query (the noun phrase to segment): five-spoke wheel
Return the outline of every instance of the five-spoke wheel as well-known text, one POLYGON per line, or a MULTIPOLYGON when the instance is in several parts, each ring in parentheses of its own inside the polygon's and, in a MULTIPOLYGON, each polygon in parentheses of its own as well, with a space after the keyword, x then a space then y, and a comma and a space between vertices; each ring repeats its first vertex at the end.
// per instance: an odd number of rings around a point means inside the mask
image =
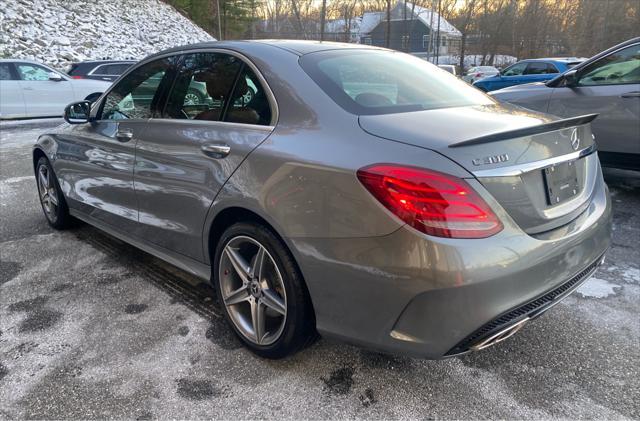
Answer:
POLYGON ((254 239, 246 236, 235 236, 225 245, 219 268, 220 287, 223 301, 235 326, 250 340, 260 345, 267 345, 276 341, 282 332, 286 321, 286 294, 282 277, 274 260, 264 246, 254 239))
POLYGON ((312 307, 302 278, 292 257, 280 239, 267 227, 255 223, 241 222, 231 226, 223 233, 216 250, 214 267, 215 283, 226 316, 236 333, 251 350, 262 356, 270 358, 281 358, 296 351, 308 343, 315 337, 315 323, 312 307))
POLYGON ((59 229, 66 228, 70 222, 71 218, 68 213, 66 202, 49 162, 44 156, 38 160, 36 167, 36 179, 41 205, 48 222, 53 227, 59 229))

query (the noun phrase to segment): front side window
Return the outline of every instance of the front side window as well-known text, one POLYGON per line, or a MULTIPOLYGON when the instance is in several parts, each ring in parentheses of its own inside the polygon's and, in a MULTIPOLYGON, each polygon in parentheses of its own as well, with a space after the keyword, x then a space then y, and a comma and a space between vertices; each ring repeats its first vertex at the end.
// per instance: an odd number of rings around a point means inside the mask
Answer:
POLYGON ((27 81, 49 81, 49 75, 52 71, 41 66, 33 64, 17 63, 17 67, 18 73, 21 79, 27 81))
POLYGON ((522 75, 527 67, 527 63, 525 62, 520 62, 522 63, 517 63, 511 66, 506 69, 505 70, 502 75, 505 76, 517 76, 522 75))
POLYGON ((13 76, 10 63, 0 63, 0 80, 15 80, 15 77, 13 76))
POLYGON ((101 118, 114 120, 131 119, 145 119, 150 118, 156 113, 161 105, 162 92, 168 83, 162 83, 171 78, 171 70, 176 58, 172 57, 158 60, 145 64, 131 72, 110 91, 104 100, 101 118))
POLYGON ((609 85, 616 84, 640 83, 640 43, 623 49, 607 56, 593 63, 580 72, 579 82, 579 86, 609 85))
POLYGON ((356 114, 384 114, 473 105, 493 104, 494 102, 481 92, 449 74, 439 71, 425 61, 406 54, 384 51, 350 50, 349 52, 341 51, 328 51, 306 54, 299 60, 303 68, 318 85, 339 105, 347 111, 356 114))

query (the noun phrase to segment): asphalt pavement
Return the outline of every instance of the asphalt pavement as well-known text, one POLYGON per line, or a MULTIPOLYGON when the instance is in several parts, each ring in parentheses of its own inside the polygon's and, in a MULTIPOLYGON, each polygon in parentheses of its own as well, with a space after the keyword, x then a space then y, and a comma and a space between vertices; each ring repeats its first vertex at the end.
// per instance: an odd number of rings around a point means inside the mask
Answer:
POLYGON ((277 361, 262 360, 244 349, 225 323, 213 290, 193 277, 84 223, 69 231, 58 232, 48 227, 39 204, 31 159, 31 147, 39 133, 60 122, 49 120, 42 122, 0 123, 0 418, 30 418, 274 418, 285 419, 388 418, 438 419, 467 418, 539 419, 543 418, 602 419, 640 418, 640 172, 605 170, 614 205, 613 243, 604 266, 576 292, 509 340, 481 352, 447 360, 429 361, 380 354, 324 339, 289 359, 277 361))

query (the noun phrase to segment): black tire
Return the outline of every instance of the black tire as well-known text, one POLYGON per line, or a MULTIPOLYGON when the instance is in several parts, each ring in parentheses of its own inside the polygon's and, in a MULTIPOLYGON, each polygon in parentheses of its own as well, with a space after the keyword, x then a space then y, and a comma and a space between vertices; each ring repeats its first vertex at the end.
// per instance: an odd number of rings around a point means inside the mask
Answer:
POLYGON ((268 227, 252 222, 240 222, 231 226, 224 231, 217 245, 213 262, 213 283, 226 319, 233 330, 239 338, 252 352, 264 358, 279 359, 293 354, 310 344, 317 336, 313 308, 303 279, 292 256, 284 244, 268 227), (238 237, 249 237, 262 245, 273 259, 282 278, 286 294, 286 316, 282 330, 277 340, 270 345, 259 345, 248 339, 235 325, 229 313, 229 309, 224 303, 219 276, 221 259, 225 246, 233 239, 238 237))
POLYGON ((56 229, 60 230, 68 228, 73 225, 73 218, 69 213, 68 206, 65 199, 54 172, 47 158, 41 157, 38 161, 36 167, 36 180, 41 206, 46 219, 50 226, 56 229), (49 189, 47 192, 48 195, 55 191, 57 204, 53 205, 50 198, 48 207, 44 198, 46 196, 43 192, 43 183, 40 179, 41 174, 41 170, 44 170, 48 176, 49 189))

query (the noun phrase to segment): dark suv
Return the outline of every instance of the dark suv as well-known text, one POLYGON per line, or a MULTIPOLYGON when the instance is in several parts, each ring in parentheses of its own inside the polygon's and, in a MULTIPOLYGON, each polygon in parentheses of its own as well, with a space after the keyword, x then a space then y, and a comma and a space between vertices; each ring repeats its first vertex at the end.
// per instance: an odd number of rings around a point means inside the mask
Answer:
POLYGON ((132 60, 121 60, 117 61, 111 60, 97 60, 95 61, 86 61, 78 63, 72 63, 67 72, 73 79, 92 79, 110 81, 114 81, 132 65, 137 62, 132 60))

